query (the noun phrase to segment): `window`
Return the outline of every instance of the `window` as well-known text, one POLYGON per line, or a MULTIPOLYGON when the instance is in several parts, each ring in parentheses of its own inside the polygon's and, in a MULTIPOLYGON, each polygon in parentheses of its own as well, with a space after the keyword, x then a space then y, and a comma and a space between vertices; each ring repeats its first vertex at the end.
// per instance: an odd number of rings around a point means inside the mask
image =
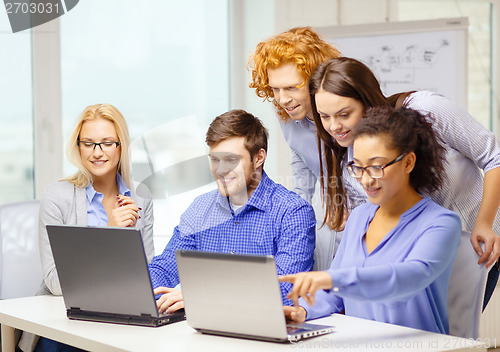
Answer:
POLYGON ((2 127, 0 131, 0 158, 2 162, 0 168, 0 204, 8 202, 25 200, 34 198, 34 188, 33 175, 34 171, 33 148, 33 125, 32 102, 31 39, 30 31, 25 31, 13 34, 5 11, 0 11, 0 45, 2 52, 0 59, 0 75, 2 82, 0 86, 0 104, 2 108, 0 119, 2 127))
MULTIPOLYGON (((179 221, 179 217, 195 196, 215 187, 210 176, 204 136, 210 120, 229 109, 229 55, 228 0, 207 1, 203 0, 177 1, 153 0, 146 2, 115 0, 105 1, 87 0, 79 2, 76 8, 61 18, 61 47, 63 134, 67 138, 80 112, 88 105, 99 103, 110 103, 117 107, 127 120, 132 142, 132 172, 134 181, 143 182, 152 190, 154 198, 156 251, 162 251, 166 241, 179 221)), ((64 168, 65 176, 76 170, 66 161, 64 168)))

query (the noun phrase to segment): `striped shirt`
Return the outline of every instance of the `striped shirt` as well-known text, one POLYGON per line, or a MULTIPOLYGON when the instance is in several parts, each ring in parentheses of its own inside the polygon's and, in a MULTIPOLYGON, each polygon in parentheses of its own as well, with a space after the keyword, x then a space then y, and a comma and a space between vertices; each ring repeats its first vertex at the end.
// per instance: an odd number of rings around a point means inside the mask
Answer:
MULTIPOLYGON (((264 172, 261 181, 245 205, 235 213, 231 208, 228 199, 215 190, 197 197, 181 217, 180 223, 175 229, 172 237, 162 254, 154 257, 149 267, 153 287, 175 287, 179 282, 174 250, 194 250, 238 254, 263 255, 274 255, 276 263, 278 275, 288 274, 311 270, 313 266, 313 253, 315 245, 315 216, 311 205, 294 193, 275 183, 264 172)), ((287 283, 280 283, 284 304, 292 304, 285 296, 292 286, 287 283)))

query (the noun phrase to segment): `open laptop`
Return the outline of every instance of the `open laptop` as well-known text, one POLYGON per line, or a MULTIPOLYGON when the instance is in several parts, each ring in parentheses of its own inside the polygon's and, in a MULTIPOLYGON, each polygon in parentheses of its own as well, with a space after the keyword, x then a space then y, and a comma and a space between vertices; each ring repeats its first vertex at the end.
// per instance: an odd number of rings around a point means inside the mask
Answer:
POLYGON ((177 250, 176 255, 178 269, 183 295, 188 325, 203 333, 280 342, 292 342, 305 338, 329 333, 334 331, 334 327, 311 324, 295 324, 287 326, 282 306, 282 301, 274 257, 270 256, 253 256, 177 250))
POLYGON ((140 231, 132 228, 92 227, 61 225, 47 225, 47 230, 68 316, 71 319, 148 326, 159 326, 183 320, 185 316, 184 312, 160 315, 157 309, 140 231))

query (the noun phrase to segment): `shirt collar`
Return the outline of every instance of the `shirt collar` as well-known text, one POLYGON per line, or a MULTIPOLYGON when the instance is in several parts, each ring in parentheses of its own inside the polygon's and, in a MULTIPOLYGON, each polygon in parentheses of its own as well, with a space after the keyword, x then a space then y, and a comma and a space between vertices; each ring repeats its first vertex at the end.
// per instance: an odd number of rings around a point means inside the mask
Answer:
MULTIPOLYGON (((248 206, 251 206, 261 210, 265 210, 265 207, 267 203, 267 190, 271 182, 272 182, 264 171, 263 172, 262 177, 257 187, 251 196, 241 209, 242 210, 248 206)), ((222 196, 217 190, 217 196, 216 201, 220 206, 229 211, 232 211, 229 207, 228 200, 226 196, 222 196)))
MULTIPOLYGON (((116 174, 116 179, 118 187, 118 193, 130 197, 131 195, 130 189, 128 188, 123 179, 119 173, 116 174)), ((86 195, 88 202, 92 202, 92 201, 96 195, 97 194, 102 194, 95 190, 91 182, 86 188, 86 195)))
POLYGON ((424 197, 409 209, 404 212, 405 213, 401 214, 400 219, 402 219, 408 217, 414 217, 424 209, 431 200, 432 199, 428 196, 424 197))
POLYGON ((247 202, 246 205, 254 207, 261 210, 265 210, 266 204, 267 206, 268 200, 267 191, 270 185, 271 181, 264 170, 262 176, 262 177, 260 182, 250 198, 247 202))
POLYGON ((347 147, 347 151, 346 156, 347 154, 347 162, 349 162, 353 160, 353 145, 351 145, 347 147))
POLYGON ((129 197, 131 196, 131 192, 130 190, 119 173, 116 174, 116 179, 118 187, 119 194, 121 194, 129 197))
POLYGON ((297 119, 296 123, 299 124, 305 128, 315 128, 315 126, 314 122, 310 120, 306 117, 302 118, 304 119, 298 120, 297 119))
POLYGON ((94 190, 92 183, 88 183, 90 184, 86 187, 86 195, 88 203, 92 203, 92 201, 98 192, 94 190))

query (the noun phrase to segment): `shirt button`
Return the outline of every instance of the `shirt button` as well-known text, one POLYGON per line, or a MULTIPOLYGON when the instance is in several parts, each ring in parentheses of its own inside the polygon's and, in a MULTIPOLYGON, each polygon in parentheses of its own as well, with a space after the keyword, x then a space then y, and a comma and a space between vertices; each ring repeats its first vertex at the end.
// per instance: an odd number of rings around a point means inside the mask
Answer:
POLYGON ((333 290, 334 292, 338 292, 339 290, 339 288, 338 287, 334 287, 333 290))
POLYGON ((235 221, 235 224, 238 225, 238 221, 235 221))

